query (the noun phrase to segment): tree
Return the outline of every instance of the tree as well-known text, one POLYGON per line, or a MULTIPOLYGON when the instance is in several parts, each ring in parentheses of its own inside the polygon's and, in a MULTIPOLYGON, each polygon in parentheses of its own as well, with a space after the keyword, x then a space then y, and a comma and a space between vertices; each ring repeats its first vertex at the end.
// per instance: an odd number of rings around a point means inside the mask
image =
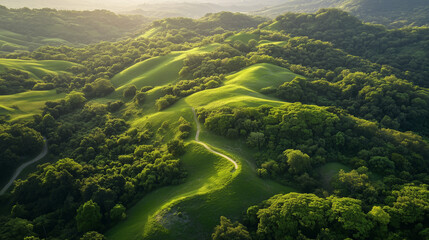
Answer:
POLYGON ((123 95, 126 98, 132 98, 136 95, 137 89, 135 85, 131 85, 129 86, 124 90, 123 95))
POLYGON ((368 213, 368 214, 372 219, 381 224, 385 225, 389 224, 391 216, 390 218, 390 215, 385 211, 384 211, 382 207, 378 206, 373 206, 372 210, 368 213))
POLYGON ((67 95, 65 99, 66 103, 66 106, 68 106, 72 109, 78 108, 83 106, 87 99, 85 98, 83 93, 74 91, 67 95))
POLYGON ((126 208, 121 204, 116 204, 110 211, 110 218, 114 221, 120 221, 126 218, 126 212, 125 214, 126 208))
POLYGON ((26 237, 30 237, 36 235, 33 231, 33 224, 27 220, 19 218, 15 218, 9 219, 1 216, 0 221, 0 238, 5 239, 23 239, 26 237))
POLYGON ((214 232, 212 235, 212 239, 215 240, 251 240, 251 239, 250 235, 245 226, 240 223, 236 222, 232 223, 229 219, 221 215, 220 220, 220 225, 215 226, 214 232))
POLYGON ((257 147, 259 149, 264 145, 265 141, 265 135, 263 133, 259 132, 251 132, 248 138, 247 139, 247 144, 252 147, 257 147))
POLYGON ((83 235, 80 239, 81 240, 106 240, 105 236, 97 232, 93 231, 89 232, 88 232, 83 235))
POLYGON ((80 206, 77 211, 76 222, 77 220, 77 227, 79 232, 85 232, 98 229, 100 225, 100 221, 102 217, 99 205, 91 200, 89 200, 89 201, 80 206))
POLYGON ((293 174, 299 175, 305 172, 307 172, 311 170, 311 161, 310 157, 299 150, 289 149, 285 151, 284 151, 283 155, 285 156, 287 160, 287 164, 289 165, 289 172, 293 174))
POLYGON ((174 139, 167 143, 167 148, 170 153, 174 156, 179 156, 184 153, 185 149, 185 147, 183 141, 178 139, 174 139))
POLYGON ((146 95, 144 92, 140 92, 136 94, 134 98, 135 102, 139 105, 143 105, 144 101, 145 101, 146 95))

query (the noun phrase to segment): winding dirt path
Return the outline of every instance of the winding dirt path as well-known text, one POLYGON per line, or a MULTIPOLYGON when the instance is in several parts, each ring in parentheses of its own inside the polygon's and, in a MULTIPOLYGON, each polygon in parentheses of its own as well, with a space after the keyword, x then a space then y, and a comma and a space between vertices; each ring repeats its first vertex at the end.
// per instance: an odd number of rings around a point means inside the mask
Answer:
POLYGON ((235 161, 231 158, 227 156, 226 155, 216 151, 211 148, 206 144, 200 141, 199 142, 199 137, 201 129, 200 123, 199 122, 194 108, 192 108, 193 113, 195 122, 196 122, 197 128, 195 139, 196 142, 201 145, 209 151, 228 160, 229 161, 234 164, 234 170, 238 169, 238 165, 236 161, 235 161))
POLYGON ((46 139, 44 137, 44 144, 42 152, 36 157, 30 161, 27 162, 23 164, 15 170, 14 174, 7 184, 6 184, 0 192, 0 195, 3 195, 10 187, 14 182, 19 175, 25 168, 34 163, 40 160, 46 156, 48 152, 48 147, 46 139))

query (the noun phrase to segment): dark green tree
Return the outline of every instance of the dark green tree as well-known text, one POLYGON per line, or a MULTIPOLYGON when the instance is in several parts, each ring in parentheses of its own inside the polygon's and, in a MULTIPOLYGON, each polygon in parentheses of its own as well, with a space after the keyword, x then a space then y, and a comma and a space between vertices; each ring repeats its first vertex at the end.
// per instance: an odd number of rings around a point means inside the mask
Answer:
POLYGON ((212 239, 215 240, 251 240, 251 238, 249 232, 248 232, 246 227, 240 223, 236 222, 232 223, 229 219, 221 215, 220 220, 220 225, 216 226, 212 235, 212 239))
POLYGON ((89 201, 85 203, 78 208, 77 213, 76 219, 78 231, 81 232, 85 232, 98 229, 100 225, 100 221, 102 217, 101 213, 100 212, 100 208, 97 203, 96 203, 91 200, 89 200, 89 201))

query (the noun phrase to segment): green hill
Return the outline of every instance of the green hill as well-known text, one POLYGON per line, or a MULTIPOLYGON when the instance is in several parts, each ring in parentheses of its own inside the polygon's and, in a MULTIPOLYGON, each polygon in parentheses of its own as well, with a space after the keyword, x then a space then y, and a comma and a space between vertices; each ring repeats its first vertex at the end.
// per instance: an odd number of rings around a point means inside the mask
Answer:
POLYGON ((0 96, 0 115, 9 115, 12 121, 23 119, 30 119, 33 115, 42 113, 42 109, 45 105, 45 102, 58 100, 64 98, 66 94, 65 93, 57 94, 55 90, 51 90, 47 91, 32 91, 10 95, 0 96))
MULTIPOLYGON (((231 173, 231 164, 224 159, 212 154, 192 141, 188 143, 186 155, 182 159, 189 176, 184 184, 163 188, 146 196, 131 209, 127 219, 116 226, 105 235, 110 239, 138 239, 143 236, 152 239, 196 239, 207 238, 209 233, 221 215, 238 216, 248 205, 273 194, 292 191, 292 189, 258 177, 251 159, 252 155, 245 145, 216 136, 203 129, 201 140, 213 146, 218 150, 240 161, 240 170, 231 173), (177 214, 184 214, 186 221, 177 217, 177 214)), ((149 114, 154 106, 154 102, 145 103, 147 114, 142 118, 135 117, 132 122, 133 127, 144 126, 147 122, 156 127, 160 125, 165 121, 173 122, 181 116, 185 117, 189 122, 193 121, 191 107, 216 108, 222 106, 259 106, 264 104, 278 106, 285 103, 274 98, 266 96, 258 92, 262 88, 279 85, 297 76, 286 69, 269 64, 257 64, 229 76, 222 87, 199 92, 183 99, 164 111, 149 114)))
POLYGON ((252 13, 252 14, 274 18, 287 12, 299 12, 310 13, 315 12, 323 8, 338 8, 347 11, 365 21, 382 24, 391 27, 416 26, 425 26, 429 25, 429 18, 427 13, 429 8, 428 2, 424 0, 412 0, 408 1, 396 0, 380 0, 376 1, 372 0, 290 0, 283 4, 266 8, 252 13))
MULTIPOLYGON (((187 152, 182 159, 189 176, 184 184, 163 188, 146 196, 129 210, 127 219, 116 226, 105 235, 110 239, 138 239, 143 236, 152 239, 198 239, 205 238, 214 226, 221 215, 238 216, 248 205, 273 194, 292 191, 292 189, 258 177, 252 161, 252 152, 244 144, 218 137, 203 129, 201 139, 218 150, 238 160, 240 166, 239 170, 231 173, 231 164, 224 159, 212 154, 192 141, 188 141, 187 152), (186 221, 177 217, 178 214, 184 214, 186 221)), ((217 44, 182 52, 174 52, 163 57, 152 58, 131 67, 116 75, 112 81, 119 91, 132 84, 138 87, 149 86, 159 86, 148 92, 146 101, 142 108, 144 117, 133 116, 129 121, 132 126, 138 128, 150 123, 155 129, 165 122, 169 122, 174 125, 177 119, 181 116, 193 123, 191 108, 217 108, 221 106, 255 106, 266 105, 279 106, 285 104, 277 99, 260 93, 261 89, 269 87, 277 87, 285 82, 290 81, 297 75, 284 68, 265 63, 253 65, 240 71, 227 76, 222 87, 199 92, 185 98, 163 111, 157 112, 155 105, 155 100, 158 95, 158 89, 169 84, 173 84, 178 81, 178 73, 187 54, 202 53, 215 50, 217 44)), ((173 133, 164 134, 163 140, 165 141, 174 137, 173 133)), ((111 100, 120 98, 117 93, 105 98, 111 100)), ((131 111, 134 105, 130 105, 122 112, 131 111)), ((100 99, 95 101, 104 101, 100 99)))
POLYGON ((15 69, 23 71, 27 73, 32 77, 39 79, 43 78, 43 76, 48 75, 55 75, 67 73, 69 72, 69 68, 73 66, 77 66, 79 64, 68 62, 69 61, 49 60, 42 61, 30 60, 4 59, 0 59, 0 72, 6 69, 15 69))
POLYGON ((149 20, 141 16, 127 16, 117 15, 111 12, 103 10, 89 11, 69 11, 50 9, 46 8, 42 9, 27 9, 29 8, 15 9, 0 6, 0 51, 7 52, 12 52, 16 50, 33 50, 42 45, 50 45, 57 46, 67 44, 86 44, 106 40, 114 40, 131 34, 140 29, 145 24, 149 23, 149 20))
MULTIPOLYGON (((55 90, 50 90, 48 91, 29 91, 16 94, 0 96, 0 115, 9 115, 13 121, 14 120, 25 118, 30 118, 32 115, 41 113, 46 101, 52 101, 64 98, 65 94, 57 94, 55 90)), ((64 74, 69 74, 69 68, 73 66, 77 66, 78 64, 65 61, 51 60, 42 61, 30 60, 0 59, 0 73, 1 73, 9 69, 19 70, 28 74, 30 78, 38 81, 42 79, 46 76, 56 76, 64 74)))

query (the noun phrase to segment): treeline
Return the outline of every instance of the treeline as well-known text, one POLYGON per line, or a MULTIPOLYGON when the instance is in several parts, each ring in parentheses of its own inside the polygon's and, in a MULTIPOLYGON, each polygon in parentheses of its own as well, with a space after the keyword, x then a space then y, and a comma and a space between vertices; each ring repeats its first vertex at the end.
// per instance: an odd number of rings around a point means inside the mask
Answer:
POLYGON ((322 197, 311 194, 291 193, 283 195, 277 195, 257 205, 248 208, 242 224, 237 222, 233 223, 228 219, 222 216, 220 224, 216 227, 212 236, 212 240, 235 239, 247 240, 256 239, 379 239, 428 239, 427 221, 429 200, 429 193, 427 185, 406 185, 396 190, 389 192, 383 204, 371 206, 365 205, 362 201, 353 198, 336 196, 322 197))
POLYGON ((31 9, 27 8, 15 9, 9 9, 0 5, 0 26, 4 29, 27 36, 30 38, 41 36, 47 38, 59 38, 74 43, 92 43, 105 40, 115 40, 129 34, 142 28, 142 24, 148 24, 149 20, 141 16, 129 16, 117 15, 111 12, 105 10, 85 11, 70 11, 50 9, 46 8, 42 9, 31 9))
POLYGON ((162 36, 166 38, 166 40, 176 43, 180 43, 191 40, 192 42, 196 41, 200 41, 202 36, 210 36, 218 34, 222 34, 228 31, 237 31, 248 28, 255 28, 260 24, 267 20, 260 17, 254 17, 239 13, 223 12, 219 13, 209 13, 204 17, 196 20, 189 18, 185 18, 181 17, 177 18, 167 18, 153 22, 151 26, 158 29, 154 36, 162 36))
MULTIPOLYGON (((423 86, 429 86, 427 81, 429 74, 429 57, 424 51, 427 47, 429 29, 425 27, 419 28, 409 28, 388 30, 383 26, 364 24, 356 18, 351 16, 347 13, 336 9, 323 9, 313 14, 306 14, 290 13, 277 17, 272 26, 268 27, 274 30, 283 31, 298 36, 307 36, 314 39, 318 39, 331 42, 336 47, 342 49, 351 54, 365 58, 377 63, 389 65, 404 71, 409 71, 407 79, 423 86)), ((263 28, 271 24, 268 22, 260 26, 263 28)))
MULTIPOLYGON (((245 140, 250 147, 258 149, 258 153, 255 155, 259 176, 277 179, 285 183, 293 182, 306 191, 320 187, 319 174, 315 169, 329 162, 340 162, 356 169, 361 168, 363 174, 367 174, 365 169, 384 177, 382 184, 389 189, 393 187, 395 182, 412 181, 428 183, 427 174, 429 166, 425 160, 429 155, 429 144, 420 136, 410 132, 404 133, 388 129, 381 128, 375 123, 353 117, 336 108, 331 107, 327 108, 296 103, 277 107, 262 106, 257 108, 222 108, 210 111, 202 109, 198 110, 198 117, 211 132, 230 138, 237 138, 245 140)), ((377 191, 369 191, 365 188, 355 192, 355 194, 364 194, 368 201, 376 202, 380 201, 377 191)))

